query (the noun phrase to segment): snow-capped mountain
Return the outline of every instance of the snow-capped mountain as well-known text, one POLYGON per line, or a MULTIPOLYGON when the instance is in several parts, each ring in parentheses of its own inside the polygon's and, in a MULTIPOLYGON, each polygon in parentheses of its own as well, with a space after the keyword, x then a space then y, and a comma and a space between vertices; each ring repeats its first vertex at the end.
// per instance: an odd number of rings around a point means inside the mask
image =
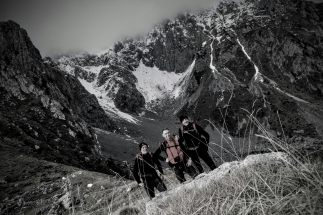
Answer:
POLYGON ((185 114, 205 125, 209 123, 205 119, 213 121, 218 127, 222 127, 235 136, 247 129, 247 120, 245 109, 251 112, 255 110, 262 123, 277 136, 283 134, 293 136, 300 133, 306 136, 323 135, 321 120, 323 87, 322 82, 322 5, 300 0, 279 1, 247 0, 238 3, 234 1, 222 1, 216 9, 212 8, 194 14, 190 13, 180 14, 175 20, 166 20, 151 30, 144 38, 119 41, 105 54, 95 57, 96 63, 86 64, 85 56, 58 59, 59 66, 69 72, 91 84, 93 89, 101 89, 97 96, 101 101, 101 105, 107 101, 121 111, 129 113, 139 113, 146 108, 151 109, 156 101, 162 101, 167 98, 174 98, 179 105, 175 114, 185 114), (286 130, 282 129, 282 123, 286 130))

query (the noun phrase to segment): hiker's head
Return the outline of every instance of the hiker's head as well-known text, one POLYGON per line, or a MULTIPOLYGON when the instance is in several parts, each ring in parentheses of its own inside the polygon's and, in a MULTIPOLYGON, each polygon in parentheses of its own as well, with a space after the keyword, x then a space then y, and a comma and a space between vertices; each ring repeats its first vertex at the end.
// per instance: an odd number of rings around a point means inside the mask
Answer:
POLYGON ((188 117, 184 115, 181 115, 179 118, 181 123, 185 126, 187 126, 189 123, 188 117))
POLYGON ((148 151, 148 144, 147 144, 143 142, 142 141, 139 145, 140 150, 142 154, 146 154, 148 151))
POLYGON ((167 140, 171 139, 171 134, 168 128, 164 128, 166 129, 163 129, 162 134, 163 137, 167 140))

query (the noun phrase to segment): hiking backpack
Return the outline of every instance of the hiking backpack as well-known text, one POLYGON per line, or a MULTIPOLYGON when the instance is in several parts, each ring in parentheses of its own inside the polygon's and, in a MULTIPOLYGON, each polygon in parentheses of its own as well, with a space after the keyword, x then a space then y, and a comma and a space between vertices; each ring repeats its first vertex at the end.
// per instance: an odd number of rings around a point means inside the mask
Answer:
POLYGON ((184 157, 183 151, 182 151, 180 146, 178 140, 174 140, 169 142, 173 145, 171 145, 166 141, 162 142, 162 146, 164 147, 165 151, 166 154, 168 158, 170 163, 172 164, 176 164, 183 161, 184 157))

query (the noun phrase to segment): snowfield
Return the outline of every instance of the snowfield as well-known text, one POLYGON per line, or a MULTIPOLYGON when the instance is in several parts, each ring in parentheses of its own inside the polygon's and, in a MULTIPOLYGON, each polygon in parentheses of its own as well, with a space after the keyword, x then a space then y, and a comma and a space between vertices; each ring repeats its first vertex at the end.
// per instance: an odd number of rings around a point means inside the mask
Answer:
MULTIPOLYGON (((117 109, 114 104, 113 100, 106 96, 107 92, 103 89, 105 89, 105 85, 101 86, 102 87, 97 87, 95 82, 90 83, 83 79, 79 78, 78 79, 87 91, 96 96, 100 105, 108 115, 116 119, 121 118, 132 123, 138 124, 139 120, 129 114, 123 112, 117 109)), ((101 67, 99 70, 98 67, 92 67, 92 68, 88 68, 89 70, 91 69, 92 72, 100 71, 101 67)))
MULTIPOLYGON (((184 73, 178 74, 174 72, 161 71, 156 67, 147 67, 141 62, 137 69, 133 73, 138 81, 136 84, 136 86, 139 91, 144 97, 147 104, 157 99, 161 100, 167 97, 177 98, 185 91, 186 87, 191 75, 195 64, 195 59, 184 73)), ((79 78, 79 80, 86 90, 97 97, 99 103, 108 115, 116 119, 121 118, 130 122, 137 124, 141 122, 131 115, 123 112, 117 109, 114 104, 113 100, 107 96, 108 92, 106 91, 108 82, 104 85, 100 87, 97 87, 96 81, 90 83, 83 79, 79 78)), ((98 75, 100 71, 104 66, 94 67, 96 66, 88 66, 82 68, 98 75)))
POLYGON ((157 99, 162 99, 166 96, 172 95, 173 93, 174 87, 178 81, 182 78, 183 74, 177 74, 174 72, 161 71, 156 67, 151 68, 146 66, 140 61, 139 67, 133 73, 138 80, 136 86, 140 93, 142 93, 145 99, 146 103, 150 102, 157 99))

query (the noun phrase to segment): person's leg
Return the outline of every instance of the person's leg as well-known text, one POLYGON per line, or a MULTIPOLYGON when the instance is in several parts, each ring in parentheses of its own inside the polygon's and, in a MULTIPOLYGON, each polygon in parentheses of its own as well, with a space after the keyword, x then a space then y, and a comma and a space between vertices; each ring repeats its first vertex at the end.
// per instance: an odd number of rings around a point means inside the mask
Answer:
POLYGON ((188 175, 189 174, 194 180, 195 178, 198 174, 195 169, 192 165, 188 167, 185 165, 185 169, 188 175))
POLYGON ((176 177, 180 182, 181 183, 185 182, 186 180, 184 176, 183 169, 183 168, 179 166, 175 166, 174 169, 174 170, 176 177))
POLYGON ((199 157, 197 151, 198 150, 187 150, 188 152, 188 156, 191 157, 192 161, 196 167, 199 173, 203 173, 204 171, 199 159, 199 157))
POLYGON ((203 148, 199 148, 198 150, 198 154, 201 159, 209 166, 211 170, 213 170, 217 167, 216 166, 213 160, 209 154, 208 151, 203 148))
POLYGON ((154 197, 155 197, 154 188, 153 178, 149 177, 147 177, 143 180, 144 186, 144 187, 148 195, 151 199, 154 197))
POLYGON ((162 192, 167 190, 166 186, 165 185, 161 179, 161 178, 157 176, 154 181, 154 187, 156 187, 159 192, 162 192))

